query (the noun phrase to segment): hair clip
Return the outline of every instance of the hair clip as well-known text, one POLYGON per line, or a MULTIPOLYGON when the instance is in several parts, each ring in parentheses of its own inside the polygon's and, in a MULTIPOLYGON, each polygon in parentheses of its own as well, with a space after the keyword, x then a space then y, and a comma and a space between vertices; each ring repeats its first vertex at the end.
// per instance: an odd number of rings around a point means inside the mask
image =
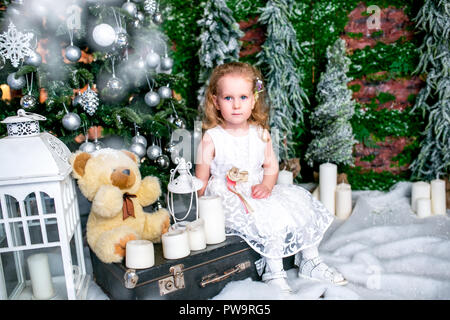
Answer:
POLYGON ((259 93, 263 91, 263 84, 262 80, 257 77, 256 80, 255 86, 256 90, 255 89, 256 93, 259 93))

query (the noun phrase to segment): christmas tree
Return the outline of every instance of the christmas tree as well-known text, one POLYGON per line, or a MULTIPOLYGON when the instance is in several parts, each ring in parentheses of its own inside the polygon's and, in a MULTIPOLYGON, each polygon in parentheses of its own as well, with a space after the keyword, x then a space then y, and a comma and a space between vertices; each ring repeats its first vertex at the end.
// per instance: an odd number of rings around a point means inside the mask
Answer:
MULTIPOLYGON (((171 56, 170 41, 161 29, 164 19, 160 5, 156 0, 134 1, 113 0, 107 1, 81 1, 63 0, 56 2, 47 0, 25 1, 6 1, 0 12, 2 34, 0 36, 0 76, 3 92, 0 109, 0 119, 15 115, 19 108, 43 115, 48 119, 41 126, 66 143, 72 151, 79 150, 90 152, 105 147, 129 149, 141 158, 141 171, 143 175, 155 175, 166 181, 168 177, 169 156, 173 149, 170 139, 173 130, 191 126, 196 112, 186 107, 185 100, 175 94, 178 84, 184 81, 181 75, 172 74, 173 60, 171 56)), ((5 135, 5 128, 1 128, 0 135, 5 135)))
POLYGON ((354 142, 356 142, 354 138, 351 125, 349 121, 353 115, 355 103, 352 99, 352 91, 347 88, 347 84, 351 79, 345 75, 349 71, 350 60, 345 53, 345 41, 339 38, 333 45, 327 48, 327 53, 328 63, 325 71, 320 78, 317 89, 317 96, 318 105, 311 115, 311 132, 314 137, 308 146, 305 159, 310 166, 327 162, 344 165, 352 164, 354 160, 352 154, 354 142))
POLYGON ((300 48, 296 37, 296 33, 290 21, 291 16, 294 14, 293 7, 294 1, 286 0, 278 0, 276 1, 268 1, 265 7, 261 9, 261 13, 258 22, 267 27, 267 37, 262 47, 262 51, 257 55, 258 61, 257 65, 261 68, 266 78, 266 83, 267 93, 270 103, 270 125, 275 143, 274 147, 281 151, 279 153, 281 159, 287 159, 295 154, 292 145, 293 145, 292 138, 293 127, 303 121, 303 117, 304 101, 309 102, 304 90, 300 86, 303 76, 301 70, 298 70, 296 66, 300 53, 300 48))
POLYGON ((203 16, 198 22, 201 32, 199 37, 200 45, 198 53, 200 66, 199 79, 199 83, 204 85, 198 91, 199 110, 203 108, 204 95, 205 89, 208 84, 207 82, 213 68, 224 63, 238 60, 241 43, 239 40, 243 35, 243 33, 234 19, 232 11, 228 8, 224 0, 208 0, 205 6, 203 16))
POLYGON ((420 63, 414 73, 426 73, 426 85, 418 94, 412 113, 417 107, 429 119, 421 142, 419 155, 410 165, 413 179, 421 179, 432 180, 438 176, 448 175, 450 171, 450 49, 450 10, 450 1, 444 1, 426 0, 415 19, 418 28, 425 32, 423 43, 419 49, 421 53, 420 63))

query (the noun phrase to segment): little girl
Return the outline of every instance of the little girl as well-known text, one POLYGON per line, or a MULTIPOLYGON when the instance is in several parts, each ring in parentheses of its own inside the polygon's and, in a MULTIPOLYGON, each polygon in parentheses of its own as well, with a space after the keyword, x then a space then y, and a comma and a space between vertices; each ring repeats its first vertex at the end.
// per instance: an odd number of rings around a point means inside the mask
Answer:
POLYGON ((196 176, 204 182, 203 188, 199 191, 199 195, 217 195, 221 197, 226 219, 226 234, 231 235, 238 235, 263 257, 255 263, 263 281, 285 292, 292 292, 286 280, 287 276, 283 268, 282 258, 295 254, 295 264, 299 267, 298 276, 326 281, 339 285, 348 283, 342 275, 325 264, 319 256, 317 247, 334 216, 304 188, 294 185, 276 185, 278 174, 278 161, 273 149, 268 127, 268 109, 261 94, 262 90, 262 75, 257 69, 247 63, 233 62, 218 66, 213 70, 205 98, 205 118, 202 125, 206 131, 199 146, 196 162, 196 176))

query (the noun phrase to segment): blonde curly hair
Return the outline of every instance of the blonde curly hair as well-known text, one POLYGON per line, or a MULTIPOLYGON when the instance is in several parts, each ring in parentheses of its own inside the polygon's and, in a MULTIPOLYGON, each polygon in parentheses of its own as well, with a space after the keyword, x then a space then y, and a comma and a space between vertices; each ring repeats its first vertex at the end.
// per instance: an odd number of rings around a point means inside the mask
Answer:
POLYGON ((241 75, 247 79, 252 83, 252 90, 255 94, 255 105, 248 122, 261 128, 269 130, 268 121, 268 107, 265 101, 265 90, 258 92, 256 89, 256 83, 258 79, 262 81, 263 79, 261 72, 256 68, 249 64, 241 62, 230 62, 217 66, 213 71, 210 77, 208 86, 205 94, 204 113, 202 126, 205 131, 218 125, 224 125, 224 120, 220 111, 216 109, 214 97, 218 95, 218 82, 223 76, 231 74, 241 75))

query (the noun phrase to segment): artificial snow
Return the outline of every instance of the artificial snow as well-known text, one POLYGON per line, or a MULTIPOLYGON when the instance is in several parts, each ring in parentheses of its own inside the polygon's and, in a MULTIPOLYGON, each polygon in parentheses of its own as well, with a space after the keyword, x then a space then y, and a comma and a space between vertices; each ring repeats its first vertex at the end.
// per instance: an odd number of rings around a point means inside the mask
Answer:
MULTIPOLYGON (((353 191, 354 208, 351 216, 346 220, 335 220, 326 233, 319 247, 319 253, 325 262, 339 270, 350 282, 345 286, 337 286, 316 281, 297 278, 297 267, 287 271, 288 281, 295 293, 287 295, 275 292, 270 286, 260 281, 254 281, 249 278, 228 283, 213 300, 276 300, 280 299, 305 300, 326 299, 324 300, 385 299, 450 299, 450 218, 448 209, 446 216, 433 216, 420 219, 411 210, 410 204, 411 182, 400 182, 388 192, 372 191, 353 191)), ((92 300, 108 298, 95 283, 91 282, 86 298, 92 300)), ((89 257, 89 251, 85 248, 88 272, 92 272, 89 257)))

